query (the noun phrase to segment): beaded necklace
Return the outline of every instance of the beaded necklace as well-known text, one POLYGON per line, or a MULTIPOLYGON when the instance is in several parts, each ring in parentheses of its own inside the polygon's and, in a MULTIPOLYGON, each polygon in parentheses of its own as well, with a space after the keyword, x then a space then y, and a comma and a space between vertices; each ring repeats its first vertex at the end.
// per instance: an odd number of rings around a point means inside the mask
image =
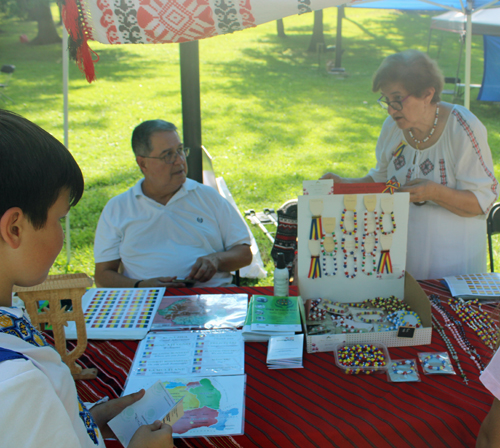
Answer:
POLYGON ((326 277, 330 275, 332 276, 336 275, 337 270, 337 262, 336 258, 337 250, 337 241, 336 237, 335 232, 331 232, 332 237, 334 246, 332 251, 327 252, 324 246, 324 241, 326 236, 327 235, 323 234, 320 241, 321 252, 322 258, 322 265, 323 273, 326 277), (332 257, 332 261, 334 265, 333 271, 329 272, 327 269, 327 256, 332 257))
POLYGON ((488 347, 493 350, 496 343, 496 337, 498 332, 498 328, 488 314, 482 310, 477 299, 466 302, 460 299, 450 299, 449 303, 452 308, 457 314, 462 322, 464 322, 471 328, 472 328, 484 343, 488 347), (473 308, 473 306, 478 306, 478 309, 473 308))
POLYGON ((445 343, 452 357, 455 361, 460 372, 460 375, 465 383, 468 384, 468 380, 466 375, 459 361, 457 353, 451 342, 445 333, 444 328, 440 324, 436 317, 432 314, 432 319, 433 327, 436 331, 441 337, 445 343))
POLYGON ((416 149, 419 149, 419 145, 426 142, 430 139, 434 132, 436 128, 438 122, 439 110, 439 105, 438 103, 436 110, 435 117, 432 129, 431 130, 429 135, 421 141, 415 138, 410 128, 408 132, 411 138, 415 141, 416 145, 416 149))
POLYGON ((378 239, 377 235, 378 227, 377 212, 373 211, 375 226, 373 232, 368 232, 368 211, 365 211, 363 232, 361 247, 362 260, 361 265, 361 270, 368 276, 377 274, 377 265, 376 254, 378 247, 378 239), (374 242, 373 249, 369 252, 366 251, 366 238, 370 236, 374 238, 374 242), (371 270, 365 270, 367 256, 372 256, 372 266, 371 270))
POLYGON ((345 246, 346 241, 344 237, 343 237, 341 241, 341 248, 344 255, 344 264, 343 262, 344 273, 347 278, 352 278, 356 277, 357 271, 357 256, 355 251, 358 247, 357 243, 357 239, 356 237, 354 244, 355 242, 354 249, 352 250, 347 250, 345 246), (353 257, 353 272, 354 273, 350 274, 347 268, 347 264, 349 255, 353 257))
POLYGON ((485 369, 485 366, 476 350, 466 336, 462 323, 453 317, 443 306, 440 301, 438 296, 433 293, 430 297, 431 306, 443 317, 445 325, 451 332, 458 344, 476 365, 480 373, 485 369))

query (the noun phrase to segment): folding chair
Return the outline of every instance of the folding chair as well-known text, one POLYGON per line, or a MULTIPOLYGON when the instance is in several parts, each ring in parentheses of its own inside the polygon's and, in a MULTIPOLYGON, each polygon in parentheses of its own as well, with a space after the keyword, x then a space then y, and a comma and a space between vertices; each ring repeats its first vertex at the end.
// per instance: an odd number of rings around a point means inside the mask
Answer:
POLYGON ((8 99, 12 102, 14 103, 14 102, 10 97, 6 95, 3 91, 8 85, 11 77, 15 70, 15 66, 13 65, 4 65, 0 68, 0 72, 4 73, 6 75, 5 77, 5 81, 4 83, 0 83, 0 94, 0 98, 4 97, 8 99))
POLYGON ((492 235, 499 234, 500 232, 500 203, 496 203, 490 210, 487 219, 487 228, 488 244, 489 252, 490 266, 491 272, 494 272, 493 250, 492 243, 492 235))

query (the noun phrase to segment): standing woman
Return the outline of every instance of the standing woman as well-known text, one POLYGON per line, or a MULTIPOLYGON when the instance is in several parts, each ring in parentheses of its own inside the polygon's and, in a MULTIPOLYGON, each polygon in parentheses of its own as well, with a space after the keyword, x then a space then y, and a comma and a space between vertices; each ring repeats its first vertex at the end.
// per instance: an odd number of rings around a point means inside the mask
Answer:
POLYGON ((330 172, 322 177, 345 183, 398 181, 403 187, 399 190, 410 193, 410 205, 408 233, 407 271, 417 279, 441 278, 445 276, 486 272, 486 215, 498 197, 498 183, 495 177, 491 152, 487 142, 487 130, 477 117, 464 107, 440 101, 443 84, 443 77, 436 63, 424 53, 414 50, 409 50, 386 57, 374 76, 372 90, 382 94, 378 102, 389 114, 383 125, 376 147, 377 164, 364 178, 343 178, 330 172))

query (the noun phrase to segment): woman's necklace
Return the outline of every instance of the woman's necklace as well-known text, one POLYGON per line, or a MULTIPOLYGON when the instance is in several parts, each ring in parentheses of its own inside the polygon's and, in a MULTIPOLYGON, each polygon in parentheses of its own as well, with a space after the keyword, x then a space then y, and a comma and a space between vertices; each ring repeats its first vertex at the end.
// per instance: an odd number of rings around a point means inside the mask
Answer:
POLYGON ((419 145, 426 142, 430 139, 434 132, 436 128, 438 122, 439 110, 439 105, 438 103, 436 110, 433 126, 428 136, 426 137, 421 141, 415 138, 411 130, 412 129, 408 129, 408 132, 411 138, 415 141, 416 145, 416 149, 419 149, 419 145))

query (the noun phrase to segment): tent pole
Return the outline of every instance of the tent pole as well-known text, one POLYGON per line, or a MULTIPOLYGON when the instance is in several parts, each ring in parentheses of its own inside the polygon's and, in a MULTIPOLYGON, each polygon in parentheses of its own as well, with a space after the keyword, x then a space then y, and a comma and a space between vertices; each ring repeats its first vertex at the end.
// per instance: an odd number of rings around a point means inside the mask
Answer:
MULTIPOLYGON (((63 25, 62 30, 62 65, 63 71, 62 75, 63 89, 63 97, 64 143, 65 147, 69 149, 69 120, 68 95, 69 65, 68 42, 68 34, 66 29, 63 25)), ((68 267, 71 259, 71 236, 70 217, 70 213, 68 212, 65 219, 65 238, 67 257, 67 265, 68 267)))
POLYGON ((471 72, 471 53, 472 31, 472 0, 467 0, 466 19, 467 17, 466 26, 466 46, 465 69, 465 81, 464 102, 464 106, 468 109, 470 109, 470 94, 471 72))
POLYGON ((200 93, 199 52, 199 42, 197 41, 179 43, 180 55, 181 87, 183 126, 183 138, 185 146, 191 150, 188 160, 188 176, 192 179, 197 181, 203 184, 202 149, 202 139, 201 116, 200 93))

